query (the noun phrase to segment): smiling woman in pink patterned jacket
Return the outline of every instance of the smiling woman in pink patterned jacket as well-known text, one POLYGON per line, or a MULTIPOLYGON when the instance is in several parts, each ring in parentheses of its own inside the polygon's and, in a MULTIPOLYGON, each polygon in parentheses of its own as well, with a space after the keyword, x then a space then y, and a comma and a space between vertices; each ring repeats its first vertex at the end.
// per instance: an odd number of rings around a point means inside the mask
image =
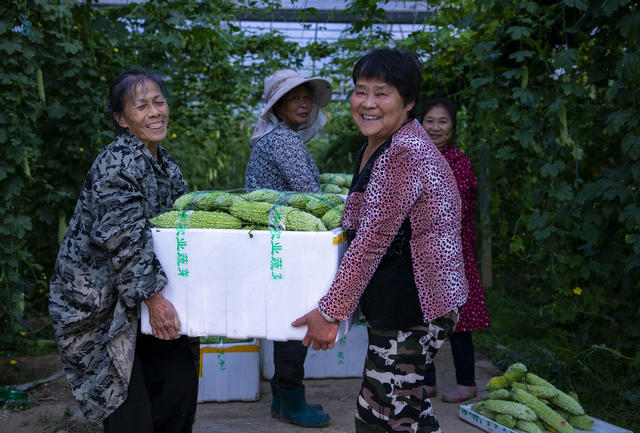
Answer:
POLYGON ((354 91, 350 99, 352 118, 367 139, 358 159, 343 218, 343 227, 347 232, 349 245, 329 291, 320 301, 318 307, 294 322, 296 326, 307 324, 308 330, 303 343, 313 345, 315 349, 332 348, 336 337, 338 320, 347 320, 359 305, 367 320, 369 343, 362 387, 357 401, 356 432, 439 431, 439 427, 424 385, 424 373, 439 348, 455 327, 459 312, 467 297, 467 281, 465 277, 460 234, 461 203, 454 176, 446 161, 415 117, 420 79, 419 66, 413 55, 395 50, 375 49, 359 59, 353 70, 354 91))

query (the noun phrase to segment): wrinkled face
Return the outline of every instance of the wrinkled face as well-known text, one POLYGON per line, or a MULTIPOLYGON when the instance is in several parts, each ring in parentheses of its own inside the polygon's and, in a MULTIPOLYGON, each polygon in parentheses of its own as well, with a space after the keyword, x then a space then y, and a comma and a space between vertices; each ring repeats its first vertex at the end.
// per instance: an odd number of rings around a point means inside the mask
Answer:
POLYGON ((428 111, 423 119, 422 124, 432 141, 438 149, 441 149, 450 143, 453 133, 453 123, 448 111, 442 106, 435 106, 428 111))
POLYGON ((297 131, 309 118, 313 105, 312 100, 312 94, 307 86, 302 85, 294 88, 288 92, 275 104, 274 109, 275 114, 285 121, 294 131, 297 131))
POLYGON ((405 105, 402 97, 395 86, 389 84, 377 78, 359 78, 356 82, 354 91, 350 99, 352 117, 362 134, 368 137, 369 144, 379 145, 385 142, 393 133, 399 129, 408 118, 408 113, 414 107, 414 102, 405 105))
POLYGON ((134 135, 142 141, 145 146, 156 145, 166 137, 167 126, 169 118, 169 107, 158 85, 154 81, 146 80, 136 86, 133 93, 129 99, 124 105, 124 111, 122 114, 114 113, 116 120, 121 127, 126 128, 134 135))

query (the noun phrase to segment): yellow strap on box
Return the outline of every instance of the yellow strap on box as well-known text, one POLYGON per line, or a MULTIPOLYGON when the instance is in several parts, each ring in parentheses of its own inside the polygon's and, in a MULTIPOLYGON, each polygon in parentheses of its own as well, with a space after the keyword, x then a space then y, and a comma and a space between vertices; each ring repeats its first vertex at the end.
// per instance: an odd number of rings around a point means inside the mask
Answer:
POLYGON ((338 245, 346 241, 346 235, 344 231, 339 234, 339 235, 334 237, 333 240, 333 245, 338 245))
POLYGON ((255 344, 251 344, 247 345, 240 345, 228 347, 200 347, 199 366, 199 377, 202 377, 203 355, 206 353, 252 353, 259 352, 259 346, 255 344))

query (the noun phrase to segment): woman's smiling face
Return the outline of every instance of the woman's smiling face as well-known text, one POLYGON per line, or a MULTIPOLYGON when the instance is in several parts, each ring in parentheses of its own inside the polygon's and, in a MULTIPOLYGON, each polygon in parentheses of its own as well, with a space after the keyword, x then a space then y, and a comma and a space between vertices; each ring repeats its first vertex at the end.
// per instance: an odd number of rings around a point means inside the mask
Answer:
POLYGON ((436 105, 427 112, 422 122, 423 127, 424 127, 431 139, 438 149, 441 149, 451 142, 453 134, 453 122, 449 113, 444 106, 436 105))
POLYGON ((356 82, 354 91, 350 99, 352 117, 362 134, 368 137, 369 143, 377 146, 383 143, 408 120, 408 114, 414 105, 414 101, 406 105, 397 88, 377 78, 359 78, 356 82))
POLYGON ((135 86, 133 94, 128 101, 124 104, 124 109, 122 114, 116 117, 116 120, 120 126, 127 129, 140 140, 145 146, 156 145, 166 137, 167 127, 169 116, 169 108, 160 88, 156 83, 150 80, 146 80, 135 86))

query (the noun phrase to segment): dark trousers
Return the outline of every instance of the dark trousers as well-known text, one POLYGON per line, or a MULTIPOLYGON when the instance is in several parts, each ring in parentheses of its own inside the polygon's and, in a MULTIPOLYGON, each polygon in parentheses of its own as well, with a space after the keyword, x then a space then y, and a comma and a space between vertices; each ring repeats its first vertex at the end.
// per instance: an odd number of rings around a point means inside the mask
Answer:
POLYGON ((274 341, 274 369, 275 371, 273 380, 277 385, 279 389, 296 389, 303 386, 304 370, 304 363, 308 348, 302 345, 302 341, 283 341, 285 342, 274 341))
MULTIPOLYGON (((475 359, 473 342, 471 332, 454 332, 450 338, 450 342, 456 375, 457 384, 468 386, 472 386, 475 382, 475 359)), ((425 384, 428 386, 435 386, 436 382, 436 372, 434 363, 430 364, 425 375, 425 384)))
POLYGON ((198 373, 190 339, 185 336, 170 341, 157 339, 153 336, 139 334, 137 338, 136 350, 127 399, 103 423, 105 433, 191 433, 193 425, 197 402, 198 373))

